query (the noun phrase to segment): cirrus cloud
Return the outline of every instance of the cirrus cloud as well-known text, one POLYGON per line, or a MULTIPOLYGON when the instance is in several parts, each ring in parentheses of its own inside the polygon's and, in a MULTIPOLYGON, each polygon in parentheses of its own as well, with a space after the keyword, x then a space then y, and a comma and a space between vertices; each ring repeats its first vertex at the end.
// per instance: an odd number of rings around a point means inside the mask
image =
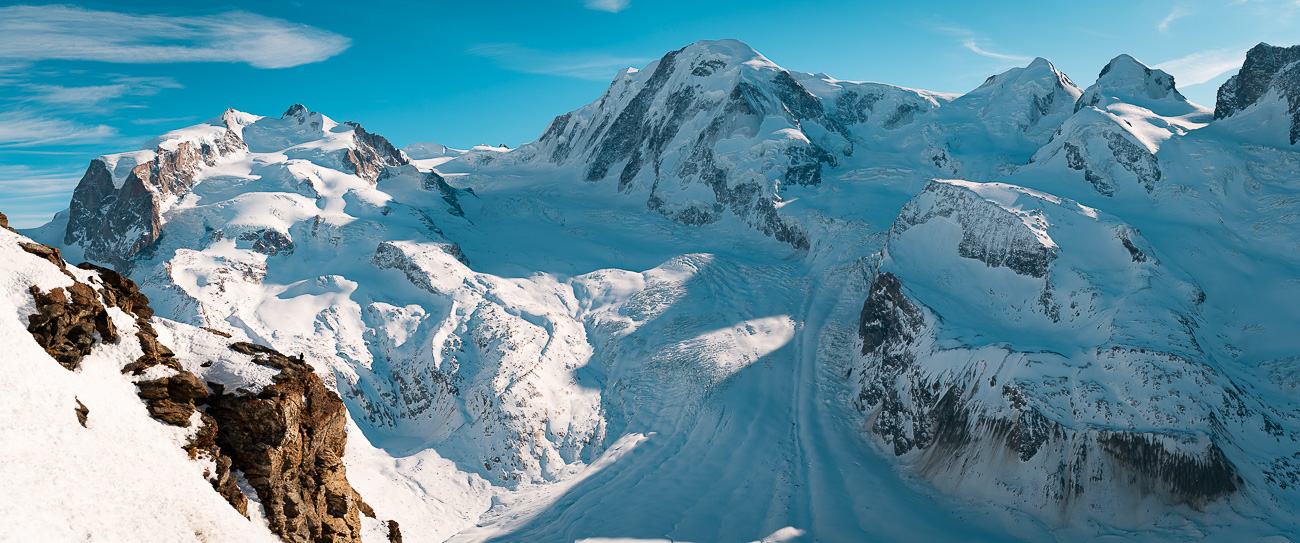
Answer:
POLYGON ((630 0, 585 0, 584 5, 589 9, 616 13, 628 8, 630 4, 630 0))
POLYGON ((1207 82, 1227 72, 1241 67, 1245 59, 1245 48, 1233 49, 1210 50, 1198 52, 1176 59, 1157 64, 1153 67, 1167 72, 1174 76, 1181 86, 1191 86, 1207 82))
POLYGON ((142 15, 90 10, 65 5, 0 7, 0 58, 29 61, 52 60, 76 60, 121 63, 223 62, 245 63, 258 68, 285 68, 322 61, 343 52, 352 44, 349 38, 313 27, 245 12, 235 11, 217 15, 195 16, 142 15))

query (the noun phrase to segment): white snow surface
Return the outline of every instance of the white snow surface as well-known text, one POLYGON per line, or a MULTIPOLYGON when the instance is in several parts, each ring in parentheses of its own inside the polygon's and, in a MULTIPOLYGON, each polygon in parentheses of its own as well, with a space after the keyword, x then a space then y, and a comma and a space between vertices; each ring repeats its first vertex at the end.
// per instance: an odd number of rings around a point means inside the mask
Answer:
MULTIPOLYGON (((346 401, 353 423, 346 460, 350 480, 381 517, 400 521, 405 541, 505 541, 1214 540, 1285 538, 1295 524, 1300 495, 1280 482, 1298 469, 1294 328, 1300 325, 1300 152, 1262 143, 1231 123, 1209 122, 1205 110, 1147 84, 1160 75, 1123 56, 1086 92, 1043 59, 999 75, 961 97, 786 71, 738 41, 693 44, 675 56, 676 70, 624 70, 597 101, 570 114, 562 130, 514 150, 479 146, 464 153, 425 143, 406 147, 413 165, 390 169, 375 185, 346 171, 336 157, 352 143, 350 128, 308 111, 281 119, 236 114, 247 149, 202 166, 200 182, 165 212, 165 236, 130 272, 154 302, 160 331, 188 368, 211 351, 200 325, 304 356, 346 401), (1208 435, 1226 383, 1235 383, 1253 415, 1230 421, 1228 455, 1240 467, 1246 490, 1202 511, 1151 501, 1140 490, 1088 496, 1134 507, 1131 517, 1108 517, 1081 503, 1061 514, 1043 511, 1041 466, 1010 463, 959 476, 894 456, 869 429, 873 414, 855 410, 852 371, 860 366, 859 312, 877 271, 896 273, 910 298, 927 309, 926 364, 937 376, 995 356, 1001 365, 977 376, 1041 383, 1031 401, 1046 416, 1072 424, 1208 435), (676 126, 671 137, 628 143, 663 152, 623 178, 626 156, 595 177, 590 170, 608 131, 624 113, 645 127, 676 126), (1034 277, 965 255, 962 243, 1052 254, 1046 273, 1034 277), (1197 369, 1179 373, 1142 357, 1105 370, 1095 352, 1111 346, 1174 353, 1197 369), (719 199, 750 184, 779 221, 808 240, 805 248, 772 238, 763 212, 719 199), (786 183, 790 152, 814 145, 832 155, 815 183, 786 183), (717 186, 689 168, 702 140, 727 178, 717 186), (726 106, 740 84, 751 85, 753 115, 731 115, 726 106), (291 241, 292 251, 256 251, 254 240, 271 232, 291 241), (809 100, 823 112, 797 120, 790 107, 809 100), (1263 412, 1280 428, 1275 436, 1253 427, 1263 412), (1144 386, 1157 377, 1169 393, 1160 401, 1144 386), (431 168, 447 181, 448 192, 428 183, 431 168), (1075 409, 1100 398, 1112 409, 1075 409), (1102 98, 1075 111, 1080 96, 1102 98)), ((99 447, 119 435, 85 437, 110 403, 92 404, 90 430, 77 426, 69 401, 91 382, 43 358, 59 398, 40 396, 54 429, 84 438, 75 447, 99 447)), ((175 507, 218 531, 228 509, 198 475, 175 507)), ((226 352, 211 371, 256 388, 266 377, 226 352)), ((18 436, 50 424, 11 417, 18 436)), ((25 290, 10 288, 18 316, 31 304, 25 290)), ((37 350, 18 320, 7 332, 37 350)), ((979 396, 990 411, 1006 407, 1001 395, 979 396)), ((120 401, 143 413, 128 383, 120 401)), ((46 382, 23 374, 11 386, 34 387, 46 382)), ((175 447, 174 473, 193 467, 175 447)), ((202 127, 173 133, 177 138, 205 138, 202 127)), ((52 472, 60 465, 18 455, 52 472)))

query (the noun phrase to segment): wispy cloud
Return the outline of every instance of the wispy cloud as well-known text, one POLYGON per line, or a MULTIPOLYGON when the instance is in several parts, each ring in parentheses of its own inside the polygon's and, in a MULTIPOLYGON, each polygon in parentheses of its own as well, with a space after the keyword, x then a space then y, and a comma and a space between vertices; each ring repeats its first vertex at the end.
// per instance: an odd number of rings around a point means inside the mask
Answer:
POLYGON ((1153 67, 1167 72, 1174 76, 1180 87, 1191 86, 1207 82, 1231 70, 1239 68, 1243 64, 1245 57, 1245 48, 1226 49, 1202 51, 1158 64, 1153 67))
POLYGON ((1168 15, 1157 24, 1157 29, 1163 33, 1168 33, 1170 24, 1179 19, 1187 16, 1192 13, 1182 6, 1175 6, 1168 15))
POLYGON ((982 56, 1003 60, 1028 62, 1034 59, 1023 56, 1016 55, 1002 54, 988 51, 981 48, 976 42, 975 38, 969 38, 963 42, 963 47, 973 52, 982 56))
POLYGON ((81 170, 56 168, 41 169, 18 165, 0 165, 0 186, 5 187, 0 193, 0 211, 7 215, 12 226, 19 228, 35 227, 49 221, 55 212, 66 207, 71 194, 82 174, 81 170))
POLYGON ((478 44, 467 50, 469 54, 490 59, 504 69, 525 73, 553 75, 591 80, 604 81, 611 80, 618 70, 631 66, 642 66, 652 59, 631 57, 619 57, 605 54, 557 53, 543 51, 508 43, 478 44))
POLYGON ((584 5, 589 9, 608 12, 612 13, 616 13, 628 8, 630 4, 630 0, 585 0, 584 5))
POLYGON ((84 107, 94 107, 104 102, 127 96, 146 96, 155 95, 163 89, 183 88, 175 80, 163 77, 116 77, 111 84, 70 87, 58 85, 36 84, 23 85, 23 89, 31 94, 29 100, 45 104, 84 107))
POLYGON ((226 62, 245 63, 258 68, 284 68, 322 61, 343 52, 351 45, 347 37, 309 26, 239 11, 207 16, 187 16, 141 15, 84 9, 70 6, 48 6, 13 6, 0 8, 0 59, 34 61, 58 59, 129 63, 226 62))
POLYGON ((961 47, 978 55, 1002 61, 1007 61, 1016 63, 1031 61, 1033 57, 995 52, 986 49, 988 41, 969 29, 957 26, 937 25, 929 25, 934 31, 958 38, 961 47))
POLYGON ((62 118, 49 116, 37 112, 19 111, 0 111, 0 148, 50 144, 85 143, 101 142, 117 136, 117 130, 105 125, 90 125, 62 118))

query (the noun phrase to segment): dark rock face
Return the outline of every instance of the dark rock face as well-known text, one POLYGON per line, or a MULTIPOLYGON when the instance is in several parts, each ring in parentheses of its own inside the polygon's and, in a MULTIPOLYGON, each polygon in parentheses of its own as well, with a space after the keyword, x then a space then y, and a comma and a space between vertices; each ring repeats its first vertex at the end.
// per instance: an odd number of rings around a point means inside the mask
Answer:
POLYGON ((967 190, 932 180, 923 190, 921 194, 904 206, 891 229, 891 237, 897 236, 909 229, 938 217, 944 217, 962 226, 963 236, 957 248, 959 256, 978 260, 992 267, 1006 267, 1018 274, 1040 278, 1045 277, 1051 264, 1056 258, 1056 253, 1045 246, 1014 216, 986 202, 967 190), (933 205, 920 204, 922 199, 933 201, 933 205))
POLYGON ((460 205, 459 200, 460 193, 465 191, 451 187, 442 176, 435 172, 431 171, 424 175, 422 182, 422 187, 424 190, 437 191, 450 208, 449 212, 456 216, 463 217, 464 212, 460 205))
POLYGON ((157 241, 161 235, 160 205, 164 199, 185 194, 193 185, 199 164, 213 164, 218 157, 247 147, 227 121, 227 128, 223 136, 212 143, 180 142, 173 151, 159 146, 154 159, 135 165, 120 186, 115 186, 113 175, 102 158, 92 161, 73 193, 69 208, 70 216, 64 239, 66 245, 82 244, 87 258, 111 264, 115 267, 124 267, 130 259, 157 241))
POLYGON ((172 425, 185 427, 189 425, 189 419, 195 411, 194 401, 206 399, 208 395, 208 388, 191 372, 181 372, 176 375, 137 383, 139 390, 138 395, 147 401, 150 414, 155 418, 172 425))
POLYGON ((345 124, 353 128, 356 147, 344 150, 342 160, 346 168, 356 175, 375 184, 387 167, 395 167, 409 164, 409 160, 385 138, 379 135, 367 132, 359 124, 352 122, 346 122, 345 124))
POLYGON ((66 266, 65 262, 62 258, 60 250, 56 248, 37 243, 23 242, 19 242, 19 247, 28 253, 32 254, 50 262, 58 267, 62 270, 66 270, 66 266))
POLYGON ((263 229, 252 232, 241 233, 238 239, 242 241, 252 241, 252 250, 270 256, 280 255, 285 256, 292 255, 295 249, 295 245, 289 236, 276 230, 270 229, 263 229))
POLYGON ((1239 73, 1228 80, 1218 90, 1214 115, 1215 120, 1230 117, 1255 104, 1271 90, 1276 90, 1288 103, 1287 115, 1290 123, 1289 140, 1292 145, 1300 141, 1300 46, 1280 47, 1260 43, 1248 51, 1245 61, 1239 73))
POLYGON ((883 348, 895 347, 909 343, 914 339, 914 333, 923 323, 923 319, 919 311, 903 293, 901 283, 894 274, 886 272, 877 275, 871 285, 868 298, 864 304, 860 317, 859 335, 863 342, 862 355, 871 354, 883 348))
POLYGON ((1166 484, 1175 495, 1186 496, 1193 507, 1199 508, 1209 502, 1237 491, 1242 482, 1233 465, 1227 459, 1217 444, 1210 444, 1203 455, 1193 456, 1170 451, 1151 436, 1128 432, 1109 432, 1097 438, 1102 450, 1137 473, 1166 484))
POLYGON ((879 369, 860 390, 853 404, 860 410, 866 410, 875 406, 883 406, 872 427, 872 431, 893 443, 896 455, 904 454, 915 446, 914 436, 927 444, 932 432, 899 416, 905 402, 892 383, 914 363, 916 357, 906 349, 924 327, 924 319, 919 309, 903 294, 901 282, 892 273, 881 273, 874 278, 860 317, 859 336, 863 342, 862 354, 879 358, 879 369))
MULTIPOLYGON (((1143 146, 1133 142, 1113 129, 1107 129, 1100 134, 1105 140, 1112 159, 1134 178, 1148 194, 1152 193, 1163 177, 1158 158, 1143 146)), ((1083 138, 1076 138, 1062 144, 1068 168, 1083 172, 1085 180, 1099 193, 1105 196, 1113 196, 1119 187, 1116 181, 1106 169, 1098 164, 1105 164, 1107 156, 1095 160, 1084 146, 1083 138)), ((1085 139, 1096 132, 1084 133, 1085 139)))
POLYGON ((235 343, 230 346, 234 351, 252 355, 256 363, 281 370, 272 383, 256 395, 240 391, 228 395, 220 386, 213 386, 218 393, 209 398, 208 412, 217 422, 217 442, 258 493, 273 531, 289 542, 360 542, 360 497, 346 480, 346 471, 341 459, 346 443, 346 414, 342 400, 325 386, 301 357, 287 357, 267 347, 248 343, 235 343))

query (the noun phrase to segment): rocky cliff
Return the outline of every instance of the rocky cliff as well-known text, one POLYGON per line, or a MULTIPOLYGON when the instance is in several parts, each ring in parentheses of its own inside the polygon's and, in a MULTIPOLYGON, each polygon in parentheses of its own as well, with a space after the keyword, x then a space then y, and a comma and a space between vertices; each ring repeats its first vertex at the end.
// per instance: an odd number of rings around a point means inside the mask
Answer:
POLYGON ((347 438, 346 429, 347 414, 341 399, 325 386, 301 357, 287 357, 267 347, 249 343, 233 343, 230 349, 253 357, 253 363, 278 370, 273 383, 256 392, 238 389, 227 393, 222 385, 212 382, 215 394, 209 397, 207 413, 217 421, 216 441, 231 458, 233 467, 239 470, 256 492, 272 529, 289 542, 360 542, 360 515, 363 504, 359 495, 348 483, 342 460, 347 438))
POLYGON ((1247 52, 1246 59, 1240 71, 1222 85, 1218 91, 1214 115, 1214 119, 1225 119, 1241 114, 1254 106, 1270 101, 1278 101, 1278 113, 1284 116, 1289 123, 1288 140, 1292 146, 1300 140, 1300 46, 1281 47, 1260 43, 1247 52))

